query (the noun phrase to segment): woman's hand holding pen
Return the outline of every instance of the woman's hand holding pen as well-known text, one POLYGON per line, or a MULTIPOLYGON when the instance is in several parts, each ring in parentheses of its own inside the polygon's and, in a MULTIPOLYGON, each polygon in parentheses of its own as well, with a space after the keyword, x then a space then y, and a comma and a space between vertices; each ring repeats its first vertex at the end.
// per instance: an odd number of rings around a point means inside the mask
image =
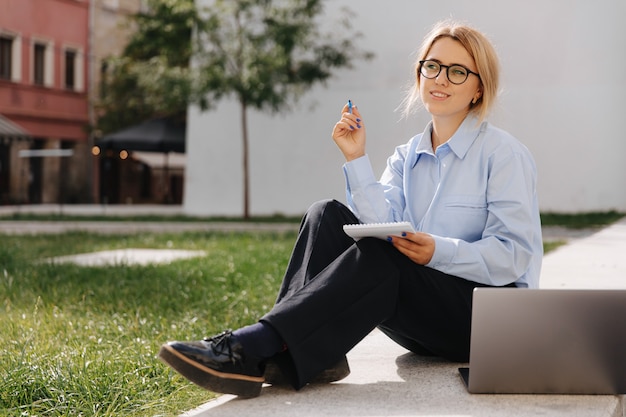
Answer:
POLYGON ((365 129, 360 112, 357 107, 352 105, 351 100, 343 108, 341 118, 334 126, 332 134, 333 139, 345 157, 346 161, 350 161, 356 159, 365 155, 365 146, 366 138, 365 129))
POLYGON ((421 265, 425 265, 429 263, 433 256, 435 248, 435 240, 431 235, 423 232, 411 233, 406 232, 406 236, 400 237, 390 237, 389 240, 399 251, 416 263, 421 265))

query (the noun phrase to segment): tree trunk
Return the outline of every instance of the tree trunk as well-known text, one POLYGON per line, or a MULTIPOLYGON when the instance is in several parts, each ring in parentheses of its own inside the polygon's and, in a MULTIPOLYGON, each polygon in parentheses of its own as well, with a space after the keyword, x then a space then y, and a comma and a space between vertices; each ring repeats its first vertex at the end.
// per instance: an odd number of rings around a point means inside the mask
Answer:
POLYGON ((248 138, 247 115, 247 105, 244 99, 240 99, 241 111, 242 142, 243 148, 243 216, 244 220, 249 220, 249 193, 250 195, 249 186, 249 153, 248 138))

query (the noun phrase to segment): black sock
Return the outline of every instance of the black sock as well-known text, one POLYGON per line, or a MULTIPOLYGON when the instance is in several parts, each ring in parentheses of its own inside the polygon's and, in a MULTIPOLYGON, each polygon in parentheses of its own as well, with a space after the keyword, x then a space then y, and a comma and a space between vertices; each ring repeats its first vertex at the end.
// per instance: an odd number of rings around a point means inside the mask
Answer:
POLYGON ((261 358, 268 358, 284 350, 284 343, 282 338, 274 328, 268 324, 263 322, 259 322, 233 331, 233 335, 242 345, 246 353, 261 358))

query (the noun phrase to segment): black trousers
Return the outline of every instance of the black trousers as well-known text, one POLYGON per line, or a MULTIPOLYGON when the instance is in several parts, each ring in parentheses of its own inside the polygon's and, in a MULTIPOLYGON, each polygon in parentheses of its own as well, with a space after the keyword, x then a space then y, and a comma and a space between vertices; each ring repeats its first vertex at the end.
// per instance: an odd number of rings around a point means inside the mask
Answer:
POLYGON ((472 293, 474 288, 483 285, 415 264, 386 241, 374 238, 365 238, 356 242, 343 232, 342 225, 359 221, 345 205, 333 200, 327 200, 313 204, 303 218, 299 233, 275 306, 261 320, 274 327, 286 343, 288 350, 275 358, 282 370, 290 377, 295 388, 299 389, 319 373, 335 364, 362 339, 377 327, 402 346, 416 353, 438 355, 453 361, 466 362, 469 357, 472 293))

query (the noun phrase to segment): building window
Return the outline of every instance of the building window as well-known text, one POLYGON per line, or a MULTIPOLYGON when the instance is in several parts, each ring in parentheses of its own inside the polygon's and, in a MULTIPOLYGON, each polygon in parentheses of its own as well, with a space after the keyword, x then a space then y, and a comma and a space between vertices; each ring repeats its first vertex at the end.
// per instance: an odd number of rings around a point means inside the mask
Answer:
POLYGON ((75 77, 76 56, 76 52, 72 50, 65 50, 65 86, 67 89, 74 90, 76 86, 75 77))
POLYGON ((46 51, 46 44, 36 43, 34 46, 33 67, 33 84, 42 86, 45 85, 46 51))
POLYGON ((11 80, 12 78, 12 59, 13 39, 5 36, 0 36, 0 79, 11 80))
POLYGON ((22 74, 21 59, 21 48, 22 50, 21 38, 19 34, 0 30, 0 79, 8 80, 14 82, 20 82, 22 74))
POLYGON ((33 39, 32 44, 32 51, 31 60, 32 64, 31 73, 31 79, 33 84, 38 86, 53 87, 53 74, 54 48, 52 43, 48 41, 40 39, 33 39))
POLYGON ((76 48, 68 47, 64 49, 64 87, 69 90, 80 92, 84 90, 84 77, 83 73, 84 69, 83 60, 83 55, 81 50, 76 48))

